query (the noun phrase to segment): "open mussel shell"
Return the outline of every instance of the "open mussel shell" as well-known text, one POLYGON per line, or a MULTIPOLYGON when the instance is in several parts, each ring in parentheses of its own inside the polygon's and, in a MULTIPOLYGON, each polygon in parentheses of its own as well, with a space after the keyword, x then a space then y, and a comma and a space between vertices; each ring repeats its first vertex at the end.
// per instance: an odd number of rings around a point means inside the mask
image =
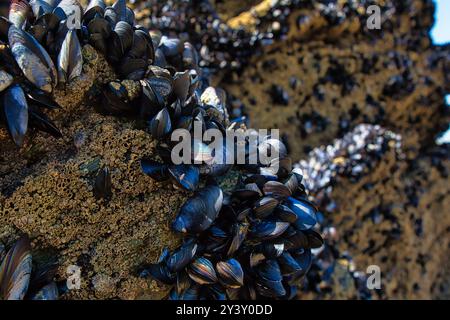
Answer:
POLYGON ((28 128, 29 115, 28 110, 28 105, 26 100, 25 95, 21 87, 17 85, 13 85, 6 90, 3 96, 3 116, 7 125, 7 129, 16 145, 19 146, 23 145, 24 138, 28 128))
POLYGON ((216 264, 216 268, 218 276, 220 281, 225 287, 232 288, 238 288, 244 285, 244 273, 242 268, 239 262, 235 259, 230 259, 226 261, 221 261, 216 264))
POLYGON ((265 240, 271 239, 275 238, 279 236, 289 227, 289 223, 285 222, 275 221, 269 221, 263 220, 265 221, 261 221, 253 223, 249 231, 250 235, 256 239, 265 240))
POLYGON ((141 168, 144 173, 152 178, 157 181, 160 182, 167 180, 170 176, 168 170, 168 165, 160 163, 156 161, 149 159, 142 159, 141 162, 141 168))
POLYGON ((24 297, 28 289, 32 267, 32 260, 30 243, 28 237, 24 236, 17 241, 13 247, 9 250, 0 267, 0 298, 7 300, 22 300, 24 297))
POLYGON ((286 205, 297 215, 297 219, 294 224, 298 230, 306 230, 310 229, 317 223, 316 212, 316 208, 311 204, 307 201, 299 200, 292 197, 288 197, 286 201, 286 205))
POLYGON ((42 90, 49 93, 52 92, 53 88, 56 84, 57 80, 57 74, 56 69, 50 57, 43 47, 37 42, 35 38, 25 31, 17 28, 14 26, 10 26, 8 33, 9 44, 12 53, 18 65, 27 79, 37 87, 42 90))
POLYGON ((77 30, 68 30, 68 31, 62 44, 61 50, 58 56, 57 63, 59 82, 62 83, 66 83, 71 81, 75 78, 80 76, 82 72, 82 68, 83 60, 82 56, 81 47, 76 31, 77 30))
POLYGON ((190 241, 185 243, 179 248, 168 258, 167 263, 168 268, 173 272, 177 272, 181 270, 191 262, 197 250, 197 245, 194 241, 190 241))
POLYGON ((180 165, 174 165, 169 167, 168 170, 171 175, 176 183, 185 189, 190 191, 194 191, 197 189, 199 182, 199 177, 200 175, 199 170, 196 166, 190 165, 186 165, 182 164, 180 165))
POLYGON ((210 227, 217 217, 222 206, 223 198, 222 190, 217 186, 211 185, 199 190, 193 197, 192 197, 187 200, 180 209, 180 210, 172 225, 172 226, 175 231, 186 233, 198 233, 204 231, 210 227))
POLYGON ((204 257, 200 257, 191 263, 187 269, 187 273, 192 280, 201 285, 208 284, 215 284, 218 280, 217 275, 213 265, 211 261, 204 257))
POLYGON ((160 140, 170 133, 172 130, 172 123, 170 117, 170 115, 167 108, 163 108, 150 122, 150 132, 152 136, 156 139, 160 140))
POLYGON ((112 185, 110 171, 108 167, 104 167, 104 168, 100 170, 96 177, 95 181, 94 190, 94 196, 98 199, 110 199, 112 196, 112 185))

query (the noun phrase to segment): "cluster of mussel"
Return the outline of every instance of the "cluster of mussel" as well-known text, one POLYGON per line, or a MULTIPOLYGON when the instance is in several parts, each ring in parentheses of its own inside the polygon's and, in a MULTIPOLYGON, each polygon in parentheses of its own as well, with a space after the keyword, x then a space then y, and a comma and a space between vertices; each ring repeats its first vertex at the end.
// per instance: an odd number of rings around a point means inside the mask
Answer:
MULTIPOLYGON (((146 266, 141 272, 142 277, 151 277, 164 284, 174 285, 167 298, 188 300, 197 299, 262 299, 266 298, 289 299, 295 298, 299 282, 306 274, 312 263, 311 249, 322 247, 323 241, 321 235, 313 230, 317 223, 317 208, 309 201, 302 183, 302 176, 291 168, 289 159, 285 157, 285 148, 279 140, 266 138, 261 145, 270 144, 282 151, 278 160, 281 164, 276 171, 266 166, 254 167, 243 166, 236 188, 230 192, 224 192, 214 179, 207 179, 206 186, 195 192, 180 209, 172 225, 173 230, 186 235, 183 244, 171 253, 165 248, 157 263, 146 266)), ((153 171, 150 176, 158 178, 159 171, 153 171)))
POLYGON ((41 300, 54 300, 58 299, 58 285, 53 281, 54 269, 50 268, 42 268, 37 270, 37 272, 32 273, 33 268, 30 242, 27 236, 22 236, 6 253, 3 246, 0 242, 0 299, 9 300, 20 300, 24 299, 41 300))
POLYGON ((57 86, 63 87, 81 74, 83 65, 82 44, 89 43, 105 56, 110 63, 115 66, 119 76, 125 79, 138 80, 143 78, 149 65, 155 60, 152 38, 146 29, 135 24, 133 11, 126 6, 125 0, 119 0, 112 6, 106 6, 102 0, 93 0, 83 13, 83 9, 77 0, 12 0, 8 19, 0 16, 0 54, 2 58, 0 65, 0 89, 3 113, 2 119, 15 143, 20 146, 23 142, 28 126, 51 134, 56 137, 60 137, 61 133, 52 121, 44 114, 43 109, 54 109, 60 107, 51 99, 51 94, 57 86))

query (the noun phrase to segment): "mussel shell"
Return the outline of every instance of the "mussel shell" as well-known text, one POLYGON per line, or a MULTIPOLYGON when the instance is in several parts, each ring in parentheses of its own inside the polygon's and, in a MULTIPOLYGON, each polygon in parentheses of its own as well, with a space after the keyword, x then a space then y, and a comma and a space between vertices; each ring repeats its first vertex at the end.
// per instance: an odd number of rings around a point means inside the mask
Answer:
POLYGON ((190 264, 188 268, 187 267, 187 272, 190 278, 197 283, 201 285, 208 284, 215 284, 218 280, 214 267, 210 260, 204 257, 200 257, 190 264))
POLYGON ((275 216, 281 221, 283 221, 291 223, 295 223, 295 222, 297 219, 298 218, 294 211, 292 210, 287 206, 283 204, 279 204, 275 210, 275 216))
POLYGON ((187 242, 177 249, 169 258, 167 262, 168 269, 173 272, 177 272, 181 270, 191 262, 197 250, 197 244, 194 242, 187 242))
POLYGON ((266 240, 275 238, 279 236, 289 227, 289 223, 285 222, 273 221, 261 221, 259 222, 255 222, 251 227, 249 232, 252 237, 262 240, 266 240))
POLYGON ((186 165, 183 164, 179 165, 174 165, 169 167, 168 169, 174 180, 177 184, 181 186, 185 189, 190 191, 194 191, 197 189, 199 182, 199 170, 196 166, 190 165, 186 165))
POLYGON ((255 270, 258 276, 255 280, 255 288, 258 293, 263 296, 268 297, 283 297, 286 293, 282 283, 282 276, 280 268, 278 263, 274 260, 269 259, 264 261, 255 268, 255 270))
POLYGON ((180 210, 172 225, 174 230, 180 232, 199 233, 209 228, 217 217, 223 202, 223 195, 222 190, 217 186, 211 185, 199 190, 193 197, 192 197, 187 200, 180 209, 180 210))
POLYGON ((149 159, 142 159, 141 162, 141 168, 144 173, 149 176, 153 179, 159 182, 167 180, 170 176, 169 177, 168 167, 166 164, 162 164, 156 161, 149 159))
POLYGON ((29 115, 28 110, 28 105, 26 100, 25 95, 21 87, 17 85, 14 85, 7 88, 3 96, 3 116, 6 121, 8 131, 16 145, 19 146, 23 145, 24 138, 28 128, 29 115))
POLYGON ((26 294, 29 284, 32 267, 32 257, 30 251, 31 249, 28 237, 25 236, 20 238, 10 250, 9 250, 0 267, 0 298, 7 300, 22 300, 26 294))
POLYGON ((216 264, 216 268, 218 276, 220 281, 225 287, 232 288, 238 288, 244 285, 244 273, 242 268, 239 262, 235 259, 230 259, 226 261, 221 261, 216 264))
POLYGON ((309 248, 320 248, 324 243, 324 241, 320 234, 313 230, 306 230, 305 232, 308 238, 309 248))
POLYGON ((234 254, 240 247, 244 241, 248 231, 248 224, 246 223, 237 223, 233 225, 232 230, 232 236, 230 244, 227 251, 227 256, 231 258, 234 254))
POLYGON ((159 47, 162 51, 165 57, 173 57, 181 53, 182 53, 184 46, 183 48, 183 43, 180 39, 176 38, 169 38, 165 36, 162 36, 159 45, 159 47))
POLYGON ((255 202, 253 209, 253 214, 256 218, 261 219, 263 219, 271 215, 275 208, 279 203, 280 202, 276 199, 272 197, 267 196, 262 198, 255 202))
POLYGON ((301 200, 296 199, 292 197, 288 197, 286 201, 286 205, 297 215, 297 219, 294 224, 298 230, 306 230, 310 229, 317 223, 316 212, 316 208, 312 206, 309 202, 301 200))
POLYGON ((62 138, 62 134, 56 125, 43 113, 36 107, 30 104, 29 109, 29 120, 31 127, 50 134, 51 135, 56 138, 62 138))
POLYGON ((23 28, 23 27, 27 20, 31 12, 31 9, 28 3, 28 1, 24 0, 12 0, 11 2, 9 14, 9 21, 14 24, 17 28, 23 28))
POLYGON ((153 77, 147 78, 148 82, 154 91, 160 94, 163 98, 167 98, 171 93, 173 84, 172 85, 172 80, 167 77, 151 76, 153 77))
POLYGON ((107 84, 104 88, 102 92, 102 96, 103 100, 102 107, 108 112, 115 115, 119 115, 128 114, 133 111, 133 107, 128 98, 128 93, 126 88, 119 82, 114 81, 107 84))
POLYGON ((289 252, 285 251, 279 256, 278 260, 282 275, 290 275, 295 273, 301 270, 302 269, 301 267, 294 258, 293 258, 289 252))
POLYGON ((264 184, 263 191, 265 195, 272 195, 273 197, 280 198, 285 198, 291 195, 291 191, 290 190, 287 186, 280 182, 276 181, 269 181, 264 184))
POLYGON ((35 38, 25 31, 19 29, 14 26, 10 26, 8 33, 9 43, 12 53, 16 61, 26 78, 37 87, 42 90, 49 93, 52 92, 57 80, 57 76, 56 69, 50 57, 43 47, 37 42, 35 38))
POLYGON ((108 200, 112 197, 112 185, 110 172, 108 167, 105 167, 99 171, 95 180, 94 191, 94 196, 98 199, 103 199, 101 198, 108 200))
POLYGON ((83 18, 83 22, 85 23, 89 23, 96 15, 103 16, 106 6, 103 0, 91 0, 86 8, 84 12, 83 18))
POLYGON ((82 57, 81 46, 77 36, 76 30, 68 30, 68 31, 62 44, 61 50, 58 56, 57 63, 58 74, 59 80, 62 83, 70 82, 75 78, 80 76, 82 72, 83 59, 82 57))
POLYGON ((156 139, 160 140, 162 139, 172 131, 172 123, 170 117, 170 115, 167 108, 163 108, 150 122, 150 132, 152 136, 156 139))
POLYGON ((149 276, 161 283, 165 284, 170 285, 174 284, 176 280, 176 274, 170 272, 170 271, 165 263, 158 263, 154 264, 151 264, 146 268, 140 272, 140 277, 145 278, 149 276))
POLYGON ((153 90, 150 85, 146 79, 140 81, 142 89, 141 99, 140 106, 141 106, 140 110, 140 114, 141 118, 152 118, 165 106, 165 102, 162 96, 158 93, 153 90))

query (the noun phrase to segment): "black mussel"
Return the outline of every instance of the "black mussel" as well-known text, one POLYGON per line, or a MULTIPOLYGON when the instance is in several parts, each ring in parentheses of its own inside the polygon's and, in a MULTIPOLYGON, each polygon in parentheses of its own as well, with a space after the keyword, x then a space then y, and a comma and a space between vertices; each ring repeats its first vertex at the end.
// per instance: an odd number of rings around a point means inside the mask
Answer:
POLYGON ((3 96, 3 116, 7 125, 7 129, 16 145, 20 146, 23 144, 24 138, 28 128, 29 113, 28 112, 28 105, 26 100, 25 95, 21 87, 17 85, 13 85, 6 90, 3 96))
POLYGON ((36 88, 31 89, 24 86, 23 88, 27 97, 27 98, 30 102, 31 103, 38 105, 39 107, 46 108, 51 110, 55 109, 59 109, 60 107, 49 95, 44 92, 40 90, 34 89, 36 88))
POLYGON ((277 198, 285 198, 291 195, 291 192, 289 188, 284 184, 280 182, 276 181, 269 181, 264 184, 263 191, 265 195, 270 195, 277 198))
POLYGON ((239 199, 243 201, 248 200, 255 200, 261 196, 262 196, 262 192, 261 191, 256 183, 247 183, 244 188, 235 190, 232 194, 232 196, 239 199))
POLYGON ((194 241, 190 241, 185 243, 179 248, 168 258, 167 263, 168 268, 173 272, 177 272, 183 269, 187 265, 191 262, 197 250, 197 245, 194 241))
POLYGON ((112 196, 112 185, 110 172, 108 167, 105 167, 99 171, 95 180, 94 191, 94 196, 98 199, 110 199, 112 196))
POLYGON ((216 264, 216 268, 218 276, 220 281, 225 287, 232 288, 237 288, 241 287, 244 283, 244 273, 240 264, 236 259, 230 259, 226 261, 221 261, 216 264))
POLYGON ((279 203, 279 202, 276 198, 266 196, 256 201, 253 208, 253 214, 256 218, 261 219, 263 219, 271 215, 275 208, 279 203))
POLYGON ((24 30, 19 29, 14 26, 9 27, 8 35, 9 43, 11 51, 16 61, 26 78, 38 88, 48 93, 51 93, 57 81, 57 74, 56 69, 50 57, 43 47, 39 44, 35 38, 24 30))
POLYGON ((284 248, 284 243, 280 242, 273 242, 275 243, 269 242, 264 242, 256 247, 257 252, 259 252, 263 254, 265 258, 270 259, 274 259, 279 257, 283 252, 285 247, 284 248))
POLYGON ((173 229, 180 232, 198 233, 208 229, 217 217, 222 206, 223 198, 222 190, 217 186, 210 185, 200 190, 192 197, 187 200, 180 209, 180 210, 172 225, 173 229))
POLYGON ((197 283, 201 285, 206 284, 215 284, 218 280, 214 267, 210 260, 204 257, 200 257, 190 264, 188 268, 187 267, 187 272, 190 278, 197 283))
POLYGON ((279 204, 275 210, 275 211, 274 215, 281 221, 292 223, 294 223, 297 219, 298 218, 294 211, 292 210, 287 206, 283 204, 279 204))
POLYGON ((148 82, 149 81, 145 79, 140 81, 142 89, 141 100, 141 105, 140 116, 143 118, 152 118, 163 108, 165 104, 164 100, 161 95, 153 90, 148 82))
POLYGON ((301 184, 302 176, 296 173, 292 172, 288 177, 284 183, 285 185, 289 190, 291 194, 294 194, 299 186, 300 182, 301 184))
POLYGON ((234 224, 232 228, 231 235, 232 236, 230 244, 227 251, 227 255, 228 257, 232 257, 234 253, 238 250, 245 239, 246 236, 248 231, 248 224, 243 222, 244 223, 238 223, 234 224))
POLYGON ((172 124, 169 113, 167 109, 168 108, 163 108, 150 122, 149 126, 151 135, 156 139, 160 140, 169 134, 172 130, 172 124))
POLYGON ((309 248, 320 248, 323 244, 324 243, 323 239, 320 234, 313 230, 306 230, 305 232, 308 238, 309 248))
POLYGON ((178 296, 182 296, 187 289, 192 286, 192 282, 191 280, 185 271, 181 271, 183 272, 178 272, 176 278, 176 291, 178 296))
POLYGON ((2 264, 0 266, 0 298, 7 300, 22 300, 24 297, 28 289, 32 267, 31 246, 28 237, 25 236, 20 238, 8 252, 3 260, 2 264))
POLYGON ((292 257, 296 260, 297 264, 301 267, 301 270, 297 271, 294 275, 293 279, 297 279, 303 276, 307 273, 310 268, 312 264, 312 257, 311 250, 307 249, 301 249, 291 252, 292 257))
POLYGON ((279 236, 289 227, 289 223, 285 222, 275 221, 262 221, 258 222, 254 222, 249 231, 251 236, 257 239, 264 240, 271 239, 275 238, 279 236))
POLYGON ((308 237, 305 232, 301 231, 295 231, 293 234, 289 235, 285 235, 283 238, 284 245, 286 250, 293 250, 301 248, 309 248, 309 241, 308 237))
POLYGON ((159 45, 159 47, 162 51, 165 57, 172 57, 178 55, 183 52, 183 46, 184 46, 183 42, 176 38, 169 38, 165 36, 162 36, 159 45))
POLYGON ((256 266, 255 270, 258 276, 255 280, 255 288, 258 293, 263 296, 275 298, 285 296, 286 292, 282 283, 282 277, 280 268, 278 263, 274 260, 267 260, 256 266))
POLYGON ((206 252, 210 252, 212 253, 219 252, 223 250, 227 244, 228 236, 228 234, 220 228, 216 226, 213 226, 208 229, 207 233, 207 237, 205 241, 205 248, 206 252))
POLYGON ((141 165, 142 171, 153 179, 159 182, 167 180, 170 176, 169 177, 168 165, 160 163, 156 161, 149 159, 142 159, 141 161, 141 165))
POLYGON ((285 251, 279 256, 278 260, 282 275, 290 275, 295 273, 301 270, 302 269, 300 265, 297 262, 291 255, 289 252, 285 251))
POLYGON ((103 95, 102 108, 106 111, 112 114, 118 115, 129 114, 133 109, 128 97, 128 92, 124 85, 117 81, 112 81, 106 85, 103 91, 102 90, 103 95))
POLYGON ((168 170, 175 182, 181 186, 185 189, 190 191, 194 191, 197 189, 199 182, 199 177, 200 175, 199 170, 196 166, 190 165, 186 165, 182 164, 178 165, 169 166, 168 170))
POLYGON ((140 272, 140 277, 145 278, 149 277, 149 276, 158 281, 164 284, 171 285, 175 283, 176 279, 176 274, 170 272, 170 271, 166 264, 162 262, 161 262, 154 264, 150 264, 150 265, 140 272))
POLYGON ((38 108, 33 105, 29 105, 29 121, 31 126, 41 131, 49 133, 52 136, 56 138, 62 138, 62 134, 55 124, 43 113, 38 108))
POLYGON ((82 57, 81 46, 79 41, 75 30, 69 30, 67 33, 62 45, 57 61, 58 77, 59 82, 62 83, 70 82, 75 78, 80 76, 82 72, 82 65, 83 61, 82 57))
POLYGON ((286 201, 287 206, 297 215, 297 219, 294 224, 298 230, 306 230, 311 228, 317 223, 316 216, 316 208, 312 206, 309 202, 301 200, 296 199, 292 197, 288 197, 286 201))
POLYGON ((169 76, 152 76, 147 79, 147 80, 149 84, 155 92, 159 93, 164 99, 167 99, 172 92, 173 85, 173 81, 171 77, 169 76))
POLYGON ((9 16, 9 21, 18 28, 22 29, 24 27, 27 20, 31 13, 31 8, 27 1, 25 0, 12 0, 10 5, 9 16))

